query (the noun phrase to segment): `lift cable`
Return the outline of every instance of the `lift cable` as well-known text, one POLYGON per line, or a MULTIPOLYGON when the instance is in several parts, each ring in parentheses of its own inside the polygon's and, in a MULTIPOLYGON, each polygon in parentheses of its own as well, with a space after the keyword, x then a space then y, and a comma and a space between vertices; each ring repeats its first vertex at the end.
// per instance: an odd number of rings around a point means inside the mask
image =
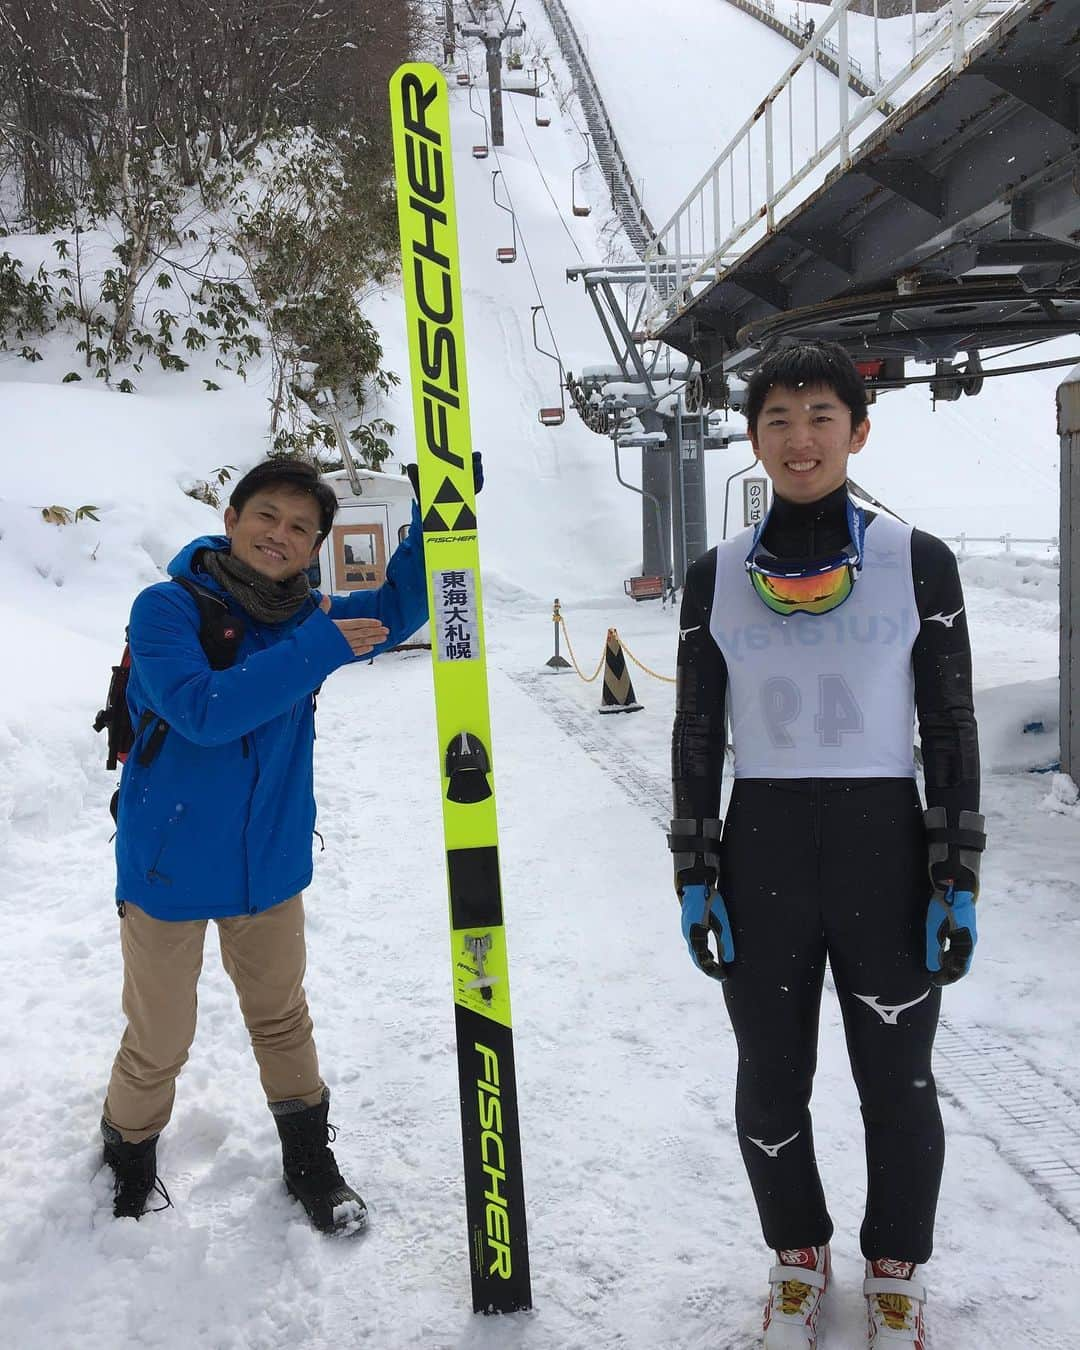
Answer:
POLYGON ((564 215, 558 203, 546 178, 523 126, 515 104, 511 102, 511 108, 518 125, 542 182, 565 232, 578 255, 580 261, 584 262, 584 257, 577 242, 569 228, 564 215))
MULTIPOLYGON (((534 269, 523 229, 518 225, 517 232, 537 297, 547 316, 546 305, 534 269)), ((496 161, 499 165, 503 183, 511 211, 513 211, 513 200, 508 181, 502 167, 497 148, 492 146, 496 161)), ((549 322, 549 330, 556 353, 561 365, 561 356, 556 338, 549 322)))

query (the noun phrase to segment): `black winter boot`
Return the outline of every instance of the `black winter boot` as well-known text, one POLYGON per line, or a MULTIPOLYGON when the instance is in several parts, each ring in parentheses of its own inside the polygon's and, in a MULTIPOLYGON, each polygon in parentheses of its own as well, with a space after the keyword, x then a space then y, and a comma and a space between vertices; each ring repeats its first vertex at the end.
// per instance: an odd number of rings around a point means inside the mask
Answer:
POLYGON ((308 1108, 299 1100, 272 1103, 271 1108, 282 1143, 284 1178, 287 1189, 301 1203, 315 1228, 326 1233, 356 1231, 366 1225, 367 1210, 363 1200, 343 1179, 329 1145, 336 1137, 335 1127, 328 1124, 329 1096, 328 1090, 322 1103, 308 1108))
POLYGON ((165 1203, 155 1208, 154 1212, 170 1207, 171 1200, 156 1171, 156 1147, 159 1136, 155 1135, 138 1143, 125 1143, 119 1131, 102 1119, 101 1130, 105 1142, 103 1158, 114 1174, 114 1216, 139 1219, 147 1210, 147 1202, 152 1192, 156 1192, 165 1203))

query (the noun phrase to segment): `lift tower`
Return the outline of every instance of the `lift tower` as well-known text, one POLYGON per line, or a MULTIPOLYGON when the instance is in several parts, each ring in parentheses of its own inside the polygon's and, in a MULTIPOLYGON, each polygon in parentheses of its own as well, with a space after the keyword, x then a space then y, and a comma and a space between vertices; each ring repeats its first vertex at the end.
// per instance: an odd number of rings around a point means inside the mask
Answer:
POLYGON ((504 145, 502 106, 502 44, 505 39, 523 36, 525 29, 524 21, 511 28, 503 16, 501 5, 479 5, 478 23, 472 27, 461 26, 459 32, 466 37, 478 37, 484 41, 486 56, 486 69, 489 87, 490 131, 492 144, 498 148, 504 145))

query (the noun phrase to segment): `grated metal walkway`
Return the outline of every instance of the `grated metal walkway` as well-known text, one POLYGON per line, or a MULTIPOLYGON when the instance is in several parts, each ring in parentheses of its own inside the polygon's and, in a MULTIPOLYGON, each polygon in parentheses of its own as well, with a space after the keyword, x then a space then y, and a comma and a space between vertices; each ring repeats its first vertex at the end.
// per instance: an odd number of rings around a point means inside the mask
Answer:
POLYGON ((653 238, 654 230, 638 194, 634 180, 621 149, 584 49, 561 0, 542 0, 548 19, 573 78, 576 92, 583 109, 595 153, 611 195, 612 204, 630 242, 640 258, 644 258, 646 248, 653 238))

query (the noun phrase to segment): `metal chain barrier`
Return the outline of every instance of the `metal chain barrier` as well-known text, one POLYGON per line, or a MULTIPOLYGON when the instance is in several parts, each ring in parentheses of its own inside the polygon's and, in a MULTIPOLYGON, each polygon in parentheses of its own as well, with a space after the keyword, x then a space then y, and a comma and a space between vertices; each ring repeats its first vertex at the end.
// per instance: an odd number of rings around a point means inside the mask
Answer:
POLYGON ((565 623, 565 619, 560 615, 555 616, 555 621, 562 629, 574 669, 578 676, 586 683, 591 683, 597 679, 605 663, 605 654, 602 655, 596 669, 592 675, 587 677, 583 674, 577 662, 565 623))
MULTIPOLYGON (((564 618, 558 608, 558 601, 556 601, 556 609, 552 617, 557 629, 561 628, 573 668, 580 679, 586 683, 591 683, 598 678, 605 664, 606 652, 602 654, 596 669, 591 676, 584 675, 576 659, 564 618)), ((643 672, 662 682, 676 684, 675 678, 658 673, 636 657, 624 640, 620 636, 619 641, 624 652, 643 672)))
POLYGON ((636 657, 624 640, 620 638, 620 643, 625 654, 644 672, 654 678, 663 682, 675 684, 677 679, 659 673, 653 670, 636 657))

